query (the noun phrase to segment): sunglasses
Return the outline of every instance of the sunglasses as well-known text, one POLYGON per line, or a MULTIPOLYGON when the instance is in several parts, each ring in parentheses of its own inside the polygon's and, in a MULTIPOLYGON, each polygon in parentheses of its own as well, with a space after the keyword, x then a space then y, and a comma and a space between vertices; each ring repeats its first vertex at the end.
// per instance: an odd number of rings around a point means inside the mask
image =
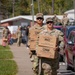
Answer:
POLYGON ((52 23, 54 22, 52 21, 48 21, 47 24, 52 23))
POLYGON ((39 17, 38 17, 37 20, 40 20, 38 19, 43 20, 43 18, 39 17))

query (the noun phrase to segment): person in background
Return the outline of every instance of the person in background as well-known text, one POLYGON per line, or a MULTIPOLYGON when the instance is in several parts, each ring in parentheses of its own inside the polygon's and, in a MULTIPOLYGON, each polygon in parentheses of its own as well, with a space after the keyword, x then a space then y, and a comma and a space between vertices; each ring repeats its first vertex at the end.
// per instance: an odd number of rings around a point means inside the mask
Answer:
POLYGON ((64 14, 62 19, 61 22, 63 27, 67 26, 69 22, 69 17, 68 19, 67 14, 64 14))
POLYGON ((3 28, 3 35, 4 37, 8 37, 8 34, 9 30, 7 26, 3 28))
POLYGON ((54 22, 54 25, 57 25, 59 20, 57 16, 56 15, 55 13, 53 18, 52 18, 54 22))
POLYGON ((26 44, 26 26, 21 26, 22 36, 22 43, 25 44, 26 44))
MULTIPOLYGON (((58 41, 58 42, 55 48, 53 49, 55 50, 57 54, 55 55, 57 55, 56 58, 52 59, 50 58, 40 57, 42 66, 41 75, 57 75, 57 69, 59 69, 59 50, 63 48, 62 45, 64 43, 63 40, 63 33, 59 30, 53 28, 54 22, 51 17, 50 17, 46 19, 47 28, 41 32, 40 32, 39 36, 43 34, 44 35, 48 35, 57 37, 58 41)), ((37 52, 38 50, 38 45, 37 47, 37 52)), ((39 41, 39 38, 38 39, 39 41)))
POLYGON ((21 27, 19 25, 17 32, 17 46, 20 46, 22 42, 22 34, 21 27))
POLYGON ((7 45, 8 43, 8 38, 9 30, 7 26, 3 28, 3 38, 7 39, 7 45))
POLYGON ((7 37, 3 35, 2 42, 2 46, 5 47, 9 44, 7 44, 8 42, 6 41, 8 41, 7 37))
POLYGON ((29 49, 28 42, 29 30, 29 26, 30 28, 29 24, 26 28, 26 45, 27 49, 29 49))

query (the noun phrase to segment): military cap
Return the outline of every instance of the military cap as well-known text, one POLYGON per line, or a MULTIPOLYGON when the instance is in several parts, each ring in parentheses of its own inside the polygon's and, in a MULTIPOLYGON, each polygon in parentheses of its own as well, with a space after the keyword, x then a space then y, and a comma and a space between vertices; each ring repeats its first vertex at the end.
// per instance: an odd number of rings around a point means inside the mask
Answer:
POLYGON ((53 22, 53 19, 50 17, 46 19, 46 23, 50 21, 53 22))
POLYGON ((44 18, 42 13, 37 13, 36 16, 36 18, 40 17, 44 19, 44 18))

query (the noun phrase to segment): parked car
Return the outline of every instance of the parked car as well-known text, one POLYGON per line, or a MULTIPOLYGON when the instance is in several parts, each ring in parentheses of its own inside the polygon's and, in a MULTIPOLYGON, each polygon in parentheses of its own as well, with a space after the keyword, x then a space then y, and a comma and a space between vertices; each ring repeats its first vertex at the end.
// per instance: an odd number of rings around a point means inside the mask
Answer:
POLYGON ((69 35, 72 30, 75 30, 75 26, 67 26, 63 28, 62 29, 62 30, 64 34, 64 41, 66 45, 67 41, 69 35))
POLYGON ((72 30, 75 30, 75 26, 67 26, 63 28, 61 26, 61 31, 63 32, 64 36, 64 50, 63 48, 64 51, 61 52, 63 52, 62 55, 60 53, 60 61, 66 62, 65 61, 65 50, 67 44, 68 38, 69 35, 72 30))
POLYGON ((72 30, 69 35, 67 39, 67 43, 65 45, 65 53, 67 60, 67 69, 73 69, 75 72, 75 30, 72 30))

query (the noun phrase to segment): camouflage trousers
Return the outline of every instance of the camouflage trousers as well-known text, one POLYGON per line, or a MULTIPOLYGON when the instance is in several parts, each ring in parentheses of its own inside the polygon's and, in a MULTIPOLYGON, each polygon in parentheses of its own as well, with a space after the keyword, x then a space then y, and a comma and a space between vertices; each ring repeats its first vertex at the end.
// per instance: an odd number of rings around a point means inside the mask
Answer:
POLYGON ((32 55, 32 60, 33 58, 32 64, 32 68, 34 75, 38 75, 39 73, 39 61, 37 56, 36 55, 32 55))
POLYGON ((57 70, 59 67, 59 60, 57 59, 50 59, 42 58, 41 61, 42 66, 41 75, 57 75, 57 70))
POLYGON ((22 40, 23 39, 18 37, 17 44, 19 47, 21 44, 22 40))

